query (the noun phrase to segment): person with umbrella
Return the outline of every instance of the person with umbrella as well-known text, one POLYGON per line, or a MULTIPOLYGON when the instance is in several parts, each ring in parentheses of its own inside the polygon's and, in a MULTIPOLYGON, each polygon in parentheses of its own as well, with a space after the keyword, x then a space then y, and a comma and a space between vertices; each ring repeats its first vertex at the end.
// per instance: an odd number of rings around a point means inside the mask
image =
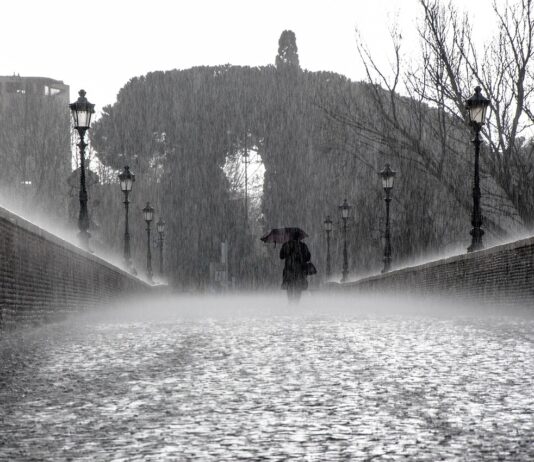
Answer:
POLYGON ((316 270, 311 261, 311 254, 306 244, 301 240, 308 235, 299 228, 283 228, 281 229, 274 229, 267 235, 262 238, 263 242, 283 243, 280 253, 280 258, 285 260, 283 275, 282 289, 287 290, 288 300, 294 304, 299 302, 303 290, 308 289, 307 275, 315 274, 316 270))

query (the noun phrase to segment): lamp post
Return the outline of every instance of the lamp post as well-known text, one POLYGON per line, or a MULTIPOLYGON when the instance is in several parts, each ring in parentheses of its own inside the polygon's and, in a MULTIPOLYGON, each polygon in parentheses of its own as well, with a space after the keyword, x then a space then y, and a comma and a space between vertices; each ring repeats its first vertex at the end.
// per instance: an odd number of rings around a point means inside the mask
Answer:
POLYGON ((384 259, 383 257, 384 266, 381 273, 385 273, 390 270, 392 257, 391 256, 392 251, 391 247, 390 230, 390 206, 391 198, 390 194, 393 187, 394 179, 396 172, 391 169, 389 164, 386 164, 384 168, 380 173, 384 190, 386 194, 385 198, 386 208, 386 217, 385 236, 384 259))
POLYGON ((142 211, 144 215, 144 219, 147 224, 147 229, 146 227, 147 235, 147 276, 150 282, 152 282, 153 275, 152 268, 151 257, 150 236, 151 230, 150 225, 153 219, 154 209, 150 205, 148 201, 145 207, 142 211))
POLYGON ((473 188, 473 208, 471 222, 473 227, 470 233, 472 237, 472 242, 466 251, 471 252, 483 249, 482 237, 485 232, 481 229, 482 223, 482 215, 480 202, 481 198, 479 168, 480 144, 481 144, 480 133, 481 129, 485 122, 486 114, 490 101, 482 95, 480 86, 476 86, 474 95, 469 98, 466 102, 466 108, 470 123, 475 133, 474 139, 472 141, 475 147, 474 175, 473 188))
POLYGON ((340 211, 341 217, 343 221, 343 236, 344 240, 343 249, 343 256, 342 277, 341 282, 346 282, 348 275, 348 264, 347 241, 347 221, 350 215, 350 211, 352 207, 348 204, 346 198, 341 206, 338 207, 340 211))
POLYGON ((164 272, 163 267, 164 269, 163 262, 163 246, 164 240, 165 222, 160 218, 156 224, 157 231, 159 235, 158 245, 159 247, 160 259, 159 264, 160 262, 160 266, 159 270, 161 276, 164 272))
POLYGON ((78 132, 80 140, 77 145, 80 153, 80 189, 79 194, 80 208, 78 221, 79 233, 79 238, 83 247, 89 251, 89 243, 90 233, 88 232, 89 226, 89 219, 87 206, 88 198, 85 179, 85 149, 87 145, 85 142, 85 132, 89 129, 92 115, 94 112, 94 104, 91 104, 85 97, 86 93, 83 89, 79 91, 79 97, 77 101, 69 105, 73 117, 74 127, 78 132))
POLYGON ((324 222, 324 227, 326 234, 327 251, 326 258, 326 278, 328 281, 331 276, 331 266, 330 243, 330 236, 332 229, 332 221, 330 217, 331 216, 327 216, 324 222))
POLYGON ((250 162, 250 160, 247 148, 247 138, 248 134, 245 129, 244 140, 244 153, 243 155, 245 183, 245 235, 247 234, 249 222, 248 224, 248 165, 250 162))
POLYGON ((119 180, 121 189, 124 194, 125 216, 124 246, 124 259, 126 267, 129 268, 131 267, 130 238, 129 229, 129 194, 132 189, 133 183, 135 180, 135 175, 129 171, 129 166, 125 166, 123 171, 117 176, 119 180))

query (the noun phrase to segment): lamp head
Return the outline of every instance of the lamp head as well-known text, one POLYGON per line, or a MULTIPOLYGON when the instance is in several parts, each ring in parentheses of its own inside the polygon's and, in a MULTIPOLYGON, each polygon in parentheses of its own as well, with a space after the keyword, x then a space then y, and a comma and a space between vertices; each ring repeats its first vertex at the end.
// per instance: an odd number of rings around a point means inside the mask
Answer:
POLYGON ((158 234, 159 233, 164 233, 165 227, 165 222, 160 218, 156 224, 158 234))
POLYGON ((490 103, 490 100, 484 97, 481 92, 481 87, 477 86, 475 89, 475 93, 466 101, 465 106, 468 113, 470 124, 476 126, 480 126, 484 125, 486 119, 486 115, 487 109, 490 103))
POLYGON ((345 199, 342 205, 339 206, 340 214, 341 212, 341 217, 344 219, 348 219, 350 215, 350 212, 352 208, 347 202, 347 200, 345 199))
POLYGON ((393 187, 394 182, 394 178, 396 174, 396 172, 392 170, 389 164, 386 164, 384 168, 379 174, 381 176, 383 187, 386 190, 391 190, 393 187))
POLYGON ((135 174, 131 173, 129 167, 130 166, 125 166, 123 170, 118 176, 120 183, 121 190, 124 192, 130 192, 132 189, 133 183, 135 180, 135 174))
POLYGON ((90 103, 85 96, 86 94, 85 90, 79 90, 79 97, 77 101, 69 105, 72 115, 75 129, 88 129, 90 126, 91 118, 94 113, 94 104, 90 103))
POLYGON ((148 201, 144 209, 142 210, 144 215, 144 220, 148 223, 149 223, 153 220, 154 210, 150 205, 148 201))
POLYGON ((329 232, 332 231, 332 221, 330 217, 331 216, 327 216, 324 222, 324 227, 325 231, 329 232))

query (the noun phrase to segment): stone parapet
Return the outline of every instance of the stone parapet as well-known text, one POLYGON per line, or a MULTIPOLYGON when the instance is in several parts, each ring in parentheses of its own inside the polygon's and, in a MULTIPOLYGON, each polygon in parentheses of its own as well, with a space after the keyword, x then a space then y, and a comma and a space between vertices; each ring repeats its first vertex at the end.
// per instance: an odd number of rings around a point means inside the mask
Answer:
POLYGON ((339 285, 341 289, 375 293, 380 292, 406 293, 411 292, 419 294, 453 296, 474 300, 485 303, 522 304, 534 304, 534 237, 533 237, 471 253, 456 256, 420 265, 400 269, 386 273, 339 285))
POLYGON ((81 249, 0 207, 0 329, 21 325, 34 324, 63 318, 68 314, 100 305, 114 298, 128 293, 147 292, 151 289, 150 285, 99 257, 81 249))

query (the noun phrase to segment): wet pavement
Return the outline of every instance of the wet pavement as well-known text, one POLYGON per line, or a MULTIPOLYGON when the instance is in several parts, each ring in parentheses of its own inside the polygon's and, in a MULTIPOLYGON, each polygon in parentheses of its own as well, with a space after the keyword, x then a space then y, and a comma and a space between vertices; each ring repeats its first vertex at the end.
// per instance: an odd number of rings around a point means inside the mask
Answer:
POLYGON ((62 323, 9 333, 0 342, 0 460, 202 460, 297 460, 314 461, 345 460, 534 460, 534 316, 522 314, 483 314, 462 308, 451 314, 428 310, 377 310, 375 301, 345 302, 306 298, 299 307, 287 307, 282 299, 242 298, 176 299, 163 303, 140 302, 139 306, 78 317, 62 323))

